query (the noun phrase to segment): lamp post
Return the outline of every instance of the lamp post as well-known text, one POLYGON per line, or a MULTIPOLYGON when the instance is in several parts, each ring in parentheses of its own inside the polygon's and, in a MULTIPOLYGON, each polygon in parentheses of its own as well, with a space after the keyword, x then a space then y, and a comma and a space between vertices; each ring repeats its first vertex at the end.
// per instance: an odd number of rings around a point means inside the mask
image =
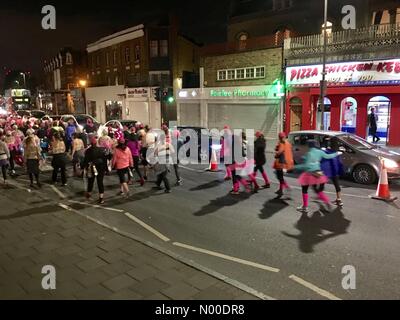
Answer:
POLYGON ((87 86, 87 80, 82 79, 78 81, 79 87, 81 88, 82 92, 83 106, 86 114, 88 114, 87 106, 86 101, 86 94, 85 90, 87 86))
POLYGON ((324 15, 323 36, 323 59, 322 76, 322 80, 320 84, 320 97, 319 99, 321 111, 321 124, 320 129, 323 131, 325 128, 324 124, 325 102, 326 90, 327 86, 326 79, 326 64, 327 56, 326 58, 327 52, 327 31, 328 25, 327 21, 328 11, 328 0, 324 0, 324 15))

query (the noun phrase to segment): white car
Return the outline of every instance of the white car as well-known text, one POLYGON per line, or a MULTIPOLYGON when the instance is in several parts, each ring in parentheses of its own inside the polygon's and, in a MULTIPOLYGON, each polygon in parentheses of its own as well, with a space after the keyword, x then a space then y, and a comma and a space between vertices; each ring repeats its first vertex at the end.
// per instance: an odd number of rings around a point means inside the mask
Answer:
POLYGON ((129 128, 136 125, 137 123, 137 121, 131 120, 111 120, 102 125, 101 124, 98 130, 98 136, 102 136, 103 131, 106 130, 107 130, 108 133, 108 127, 112 126, 111 127, 113 131, 114 132, 118 131, 118 130, 122 132, 125 126, 129 128))
POLYGON ((62 122, 67 123, 72 119, 78 128, 82 131, 83 131, 84 127, 86 124, 88 119, 91 119, 93 123, 94 123, 96 127, 100 127, 100 124, 97 122, 98 121, 89 115, 62 115, 60 119, 62 122))

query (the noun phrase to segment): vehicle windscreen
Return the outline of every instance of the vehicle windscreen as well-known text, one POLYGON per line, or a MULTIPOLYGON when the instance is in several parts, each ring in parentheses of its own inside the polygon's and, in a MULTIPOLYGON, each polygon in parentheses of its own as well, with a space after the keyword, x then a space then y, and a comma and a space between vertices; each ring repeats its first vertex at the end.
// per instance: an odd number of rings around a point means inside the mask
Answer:
POLYGON ((376 147, 365 140, 356 136, 350 135, 344 135, 340 136, 340 138, 342 141, 346 143, 350 146, 356 149, 361 150, 371 150, 376 148, 376 147))

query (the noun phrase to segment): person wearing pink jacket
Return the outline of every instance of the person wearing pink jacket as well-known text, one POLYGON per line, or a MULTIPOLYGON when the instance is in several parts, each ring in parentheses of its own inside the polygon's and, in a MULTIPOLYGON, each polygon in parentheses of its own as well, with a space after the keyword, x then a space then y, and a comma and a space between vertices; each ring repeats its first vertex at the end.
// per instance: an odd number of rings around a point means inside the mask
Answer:
POLYGON ((130 150, 126 145, 125 141, 122 137, 118 142, 118 144, 114 151, 112 162, 112 167, 117 170, 117 173, 119 177, 121 188, 120 194, 126 197, 130 196, 129 195, 129 190, 128 183, 130 175, 130 168, 133 167, 133 161, 132 154, 130 150))

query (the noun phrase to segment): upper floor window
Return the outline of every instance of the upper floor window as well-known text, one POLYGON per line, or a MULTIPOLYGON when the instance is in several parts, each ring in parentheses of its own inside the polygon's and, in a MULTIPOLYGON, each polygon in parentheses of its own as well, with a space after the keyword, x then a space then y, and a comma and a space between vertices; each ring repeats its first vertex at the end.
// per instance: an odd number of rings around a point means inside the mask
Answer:
POLYGON ((156 40, 151 40, 150 43, 150 56, 151 58, 158 57, 158 41, 156 40))
POLYGON ((274 0, 273 3, 273 10, 277 10, 275 11, 287 9, 292 7, 293 5, 293 0, 274 0))
POLYGON ((130 58, 130 49, 131 48, 127 47, 125 49, 125 60, 126 64, 129 64, 131 59, 130 58))
POLYGON ((68 52, 67 54, 66 52, 66 64, 69 65, 73 64, 73 61, 72 54, 68 52))
POLYGON ((217 75, 217 79, 218 81, 235 80, 243 80, 258 79, 265 78, 266 74, 265 66, 259 66, 257 67, 240 68, 234 69, 218 70, 217 75))
POLYGON ((135 61, 140 61, 141 51, 140 45, 136 45, 135 48, 135 61))
POLYGON ((109 67, 110 65, 110 57, 109 52, 106 52, 106 66, 109 67))
POLYGON ((113 53, 113 64, 116 65, 117 65, 117 50, 114 50, 113 53))
POLYGON ((167 57, 168 55, 168 40, 161 40, 160 43, 160 56, 163 57, 167 57))

